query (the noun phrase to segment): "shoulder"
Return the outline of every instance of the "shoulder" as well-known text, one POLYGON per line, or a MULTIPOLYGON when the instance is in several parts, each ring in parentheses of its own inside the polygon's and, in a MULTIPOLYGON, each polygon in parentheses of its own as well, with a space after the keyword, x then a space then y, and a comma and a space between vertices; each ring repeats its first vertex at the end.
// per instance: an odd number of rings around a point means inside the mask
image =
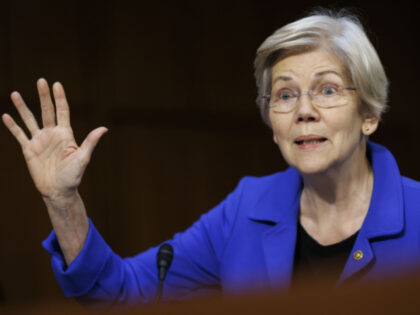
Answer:
POLYGON ((253 176, 248 176, 242 177, 232 194, 238 197, 248 199, 260 198, 261 196, 265 195, 270 192, 274 189, 278 192, 286 191, 290 189, 290 187, 294 186, 293 183, 300 182, 300 176, 296 170, 292 168, 289 168, 283 171, 259 177, 253 176))
POLYGON ((403 176, 402 177, 402 181, 403 187, 412 190, 410 189, 416 190, 420 190, 420 182, 410 178, 403 176))
POLYGON ((300 175, 295 169, 290 167, 284 171, 270 175, 261 177, 244 177, 235 190, 227 199, 235 201, 229 204, 234 206, 236 210, 245 216, 260 220, 266 220, 276 222, 281 216, 285 215, 284 211, 288 211, 295 208, 296 201, 299 199, 302 186, 302 181, 300 175))
POLYGON ((404 202, 404 206, 407 220, 412 223, 409 224, 414 224, 414 222, 419 222, 420 218, 420 182, 406 177, 402 176, 402 186, 404 202))
POLYGON ((292 168, 285 169, 287 170, 259 177, 253 176, 245 176, 239 181, 238 188, 249 190, 251 189, 255 191, 263 191, 270 188, 274 185, 280 188, 283 186, 287 187, 289 180, 299 177, 297 171, 292 168))
POLYGON ((401 176, 401 179, 403 191, 404 195, 405 203, 411 204, 412 203, 419 202, 418 204, 420 205, 420 182, 404 176, 401 176))

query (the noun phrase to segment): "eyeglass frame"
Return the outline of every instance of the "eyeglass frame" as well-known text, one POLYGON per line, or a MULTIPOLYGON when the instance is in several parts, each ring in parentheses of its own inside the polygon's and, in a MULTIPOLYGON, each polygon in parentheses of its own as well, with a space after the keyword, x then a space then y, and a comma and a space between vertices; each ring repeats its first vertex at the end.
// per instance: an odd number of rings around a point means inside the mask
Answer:
MULTIPOLYGON (((313 100, 313 95, 314 97, 313 90, 309 90, 307 91, 298 91, 297 94, 295 94, 297 97, 295 104, 292 109, 283 113, 288 113, 295 109, 297 104, 302 96, 304 95, 308 95, 311 101, 313 100)), ((357 91, 357 89, 356 88, 348 87, 337 87, 336 89, 340 91, 347 90, 353 91, 357 91)), ((271 93, 263 95, 262 96, 261 98, 266 99, 268 103, 268 105, 270 104, 271 97, 271 93)), ((269 106, 268 107, 268 108, 272 108, 276 106, 269 106)), ((330 107, 325 107, 319 106, 322 108, 328 108, 330 107)))

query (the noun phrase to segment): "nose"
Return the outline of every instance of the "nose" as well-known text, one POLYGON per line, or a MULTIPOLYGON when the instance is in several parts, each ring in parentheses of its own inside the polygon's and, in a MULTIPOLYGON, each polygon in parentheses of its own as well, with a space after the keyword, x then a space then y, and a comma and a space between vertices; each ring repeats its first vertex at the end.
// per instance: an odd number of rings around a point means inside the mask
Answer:
POLYGON ((312 104, 312 100, 309 94, 307 93, 301 95, 299 99, 297 101, 298 103, 296 109, 296 121, 297 123, 304 122, 315 122, 319 121, 320 117, 320 115, 317 108, 312 104))

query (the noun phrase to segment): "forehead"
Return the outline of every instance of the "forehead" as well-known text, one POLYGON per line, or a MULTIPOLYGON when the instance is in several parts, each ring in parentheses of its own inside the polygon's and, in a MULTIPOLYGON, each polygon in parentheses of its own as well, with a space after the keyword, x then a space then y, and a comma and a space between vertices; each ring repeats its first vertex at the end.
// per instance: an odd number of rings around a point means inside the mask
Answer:
POLYGON ((286 81, 301 81, 310 80, 324 74, 337 76, 344 80, 346 79, 346 75, 345 68, 340 59, 333 54, 321 49, 302 53, 295 55, 289 56, 276 62, 272 68, 272 83, 275 83, 279 78, 286 81))

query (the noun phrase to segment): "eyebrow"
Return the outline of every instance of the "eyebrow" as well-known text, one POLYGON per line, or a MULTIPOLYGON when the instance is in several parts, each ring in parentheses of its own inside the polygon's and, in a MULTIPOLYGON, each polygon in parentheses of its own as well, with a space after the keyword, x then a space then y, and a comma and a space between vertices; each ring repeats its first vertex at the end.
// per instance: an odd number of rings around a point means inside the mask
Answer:
POLYGON ((336 75, 343 79, 343 76, 339 73, 333 70, 327 70, 325 71, 319 72, 315 74, 316 77, 325 76, 323 75, 329 74, 331 73, 336 75))
MULTIPOLYGON (((315 77, 320 77, 329 74, 334 74, 338 76, 342 79, 343 79, 343 76, 339 73, 333 70, 325 70, 327 71, 322 71, 315 74, 315 77)), ((293 79, 292 77, 288 76, 280 75, 275 78, 272 84, 273 85, 278 81, 280 80, 285 81, 292 81, 293 79)))
POLYGON ((284 76, 280 75, 281 76, 276 77, 273 82, 272 85, 273 85, 278 81, 280 80, 285 81, 291 81, 292 79, 292 78, 288 76, 284 76))

